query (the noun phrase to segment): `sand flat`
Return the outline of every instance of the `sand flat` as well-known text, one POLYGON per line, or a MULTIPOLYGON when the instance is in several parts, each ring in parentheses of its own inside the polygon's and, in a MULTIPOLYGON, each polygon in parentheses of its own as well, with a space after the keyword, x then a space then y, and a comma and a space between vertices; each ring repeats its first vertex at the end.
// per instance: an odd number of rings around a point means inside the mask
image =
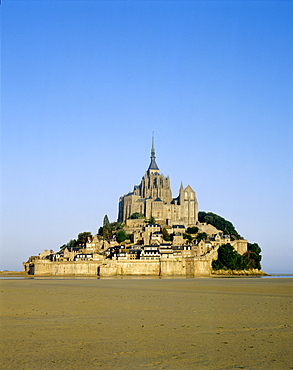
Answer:
POLYGON ((1 363, 3 369, 138 369, 143 368, 170 369, 293 369, 292 352, 292 307, 293 279, 228 278, 161 279, 48 279, 1 280, 1 363))

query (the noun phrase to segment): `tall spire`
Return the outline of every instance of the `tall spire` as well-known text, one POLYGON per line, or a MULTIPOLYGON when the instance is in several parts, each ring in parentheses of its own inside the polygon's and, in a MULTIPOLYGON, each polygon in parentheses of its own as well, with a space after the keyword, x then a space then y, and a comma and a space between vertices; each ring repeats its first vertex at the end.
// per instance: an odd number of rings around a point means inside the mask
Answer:
POLYGON ((154 138, 154 131, 152 134, 152 142, 151 155, 150 159, 151 157, 151 162, 148 169, 149 172, 159 172, 159 169, 157 165, 155 160, 156 156, 155 155, 154 138))
POLYGON ((154 130, 152 133, 152 144, 151 155, 151 159, 155 159, 156 158, 155 155, 154 140, 154 130))

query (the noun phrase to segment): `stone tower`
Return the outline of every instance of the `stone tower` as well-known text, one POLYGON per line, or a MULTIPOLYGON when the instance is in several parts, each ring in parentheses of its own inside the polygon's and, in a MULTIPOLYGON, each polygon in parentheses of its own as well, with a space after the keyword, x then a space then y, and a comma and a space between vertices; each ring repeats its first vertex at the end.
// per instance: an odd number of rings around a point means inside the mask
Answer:
POLYGON ((154 137, 152 138, 151 161, 149 167, 141 181, 140 185, 134 188, 134 194, 138 195, 142 198, 148 199, 149 198, 160 198, 164 202, 171 202, 172 198, 172 195, 170 187, 170 181, 169 177, 164 177, 164 175, 160 174, 160 171, 155 159, 156 158, 155 154, 154 143, 154 137))
POLYGON ((133 191, 119 198, 119 205, 118 222, 124 222, 134 213, 139 213, 147 219, 154 217, 157 222, 163 222, 169 225, 178 224, 183 224, 186 226, 195 225, 198 220, 198 206, 195 193, 189 185, 185 189, 181 183, 178 197, 173 199, 170 184, 170 179, 161 174, 158 166, 156 162, 154 143, 154 136, 152 140, 151 157, 151 161, 149 166, 139 185, 135 185, 133 191))

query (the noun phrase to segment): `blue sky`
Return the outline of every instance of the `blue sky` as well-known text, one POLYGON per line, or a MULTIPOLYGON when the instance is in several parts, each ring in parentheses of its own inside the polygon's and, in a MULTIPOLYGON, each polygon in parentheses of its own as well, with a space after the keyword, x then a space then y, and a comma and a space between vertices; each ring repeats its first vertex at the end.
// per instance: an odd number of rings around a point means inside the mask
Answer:
POLYGON ((170 176, 173 196, 177 196, 181 180, 196 191, 200 210, 215 212, 233 222, 238 232, 251 242, 258 242, 263 252, 263 270, 270 272, 293 272, 292 234, 293 216, 293 173, 292 169, 293 147, 293 3, 288 1, 144 1, 2 0, 2 20, 2 95, 1 162, 1 258, 0 269, 21 270, 21 262, 45 249, 58 250, 60 246, 84 231, 96 233, 106 213, 112 222, 116 220, 118 199, 139 183, 149 163, 152 130, 155 134, 157 162, 163 174, 170 176))

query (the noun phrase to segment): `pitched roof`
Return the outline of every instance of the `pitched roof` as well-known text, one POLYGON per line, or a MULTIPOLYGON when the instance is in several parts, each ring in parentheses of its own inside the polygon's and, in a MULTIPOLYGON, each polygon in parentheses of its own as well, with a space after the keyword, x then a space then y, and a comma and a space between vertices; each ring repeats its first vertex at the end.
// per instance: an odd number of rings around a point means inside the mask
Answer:
POLYGON ((152 137, 152 141, 151 158, 151 162, 149 166, 148 170, 155 170, 159 171, 159 169, 158 165, 157 165, 155 160, 156 156, 155 155, 154 140, 154 136, 152 137))
POLYGON ((158 165, 157 165, 154 157, 151 157, 151 162, 149 166, 148 170, 158 170, 159 172, 159 169, 158 165))

